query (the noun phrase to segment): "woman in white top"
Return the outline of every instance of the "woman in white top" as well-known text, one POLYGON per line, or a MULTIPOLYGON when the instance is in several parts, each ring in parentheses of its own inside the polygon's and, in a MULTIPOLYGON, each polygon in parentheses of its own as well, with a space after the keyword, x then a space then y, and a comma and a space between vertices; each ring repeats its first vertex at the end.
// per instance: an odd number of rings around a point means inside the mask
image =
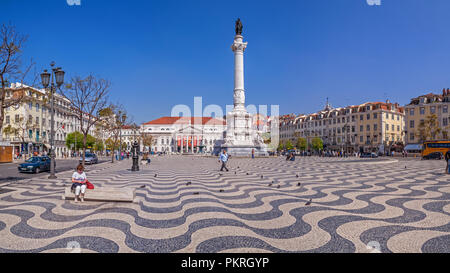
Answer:
POLYGON ((87 186, 86 184, 87 180, 86 174, 85 174, 83 165, 81 164, 77 167, 77 171, 73 173, 72 178, 73 187, 75 187, 75 203, 79 202, 78 201, 79 196, 82 202, 84 202, 84 197, 87 186))

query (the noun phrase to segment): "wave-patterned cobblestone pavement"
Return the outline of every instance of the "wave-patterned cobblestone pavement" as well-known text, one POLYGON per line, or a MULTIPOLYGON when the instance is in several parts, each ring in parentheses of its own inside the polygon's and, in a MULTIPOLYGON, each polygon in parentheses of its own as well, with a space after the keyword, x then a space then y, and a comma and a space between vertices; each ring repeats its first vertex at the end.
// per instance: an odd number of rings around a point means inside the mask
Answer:
POLYGON ((0 188, 0 252, 69 252, 74 242, 84 252, 253 252, 450 252, 450 175, 444 175, 444 161, 396 160, 374 160, 315 158, 300 158, 294 162, 286 162, 283 158, 233 159, 229 162, 230 172, 220 173, 218 160, 214 158, 169 156, 155 158, 151 164, 136 174, 130 171, 130 161, 98 168, 89 172, 88 177, 96 186, 136 188, 139 204, 91 202, 78 204, 60 199, 66 186, 70 185, 70 173, 65 174, 66 178, 53 181, 37 179, 0 188))

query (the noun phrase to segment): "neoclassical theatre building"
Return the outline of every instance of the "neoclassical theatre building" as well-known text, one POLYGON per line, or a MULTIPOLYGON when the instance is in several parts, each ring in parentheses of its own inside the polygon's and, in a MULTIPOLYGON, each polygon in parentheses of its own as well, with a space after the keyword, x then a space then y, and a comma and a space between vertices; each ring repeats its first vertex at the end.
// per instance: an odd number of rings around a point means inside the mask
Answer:
POLYGON ((226 121, 223 119, 208 117, 163 117, 143 124, 141 124, 141 133, 152 135, 154 139, 154 143, 151 149, 155 152, 180 153, 210 153, 219 151, 225 137, 226 125, 226 121))

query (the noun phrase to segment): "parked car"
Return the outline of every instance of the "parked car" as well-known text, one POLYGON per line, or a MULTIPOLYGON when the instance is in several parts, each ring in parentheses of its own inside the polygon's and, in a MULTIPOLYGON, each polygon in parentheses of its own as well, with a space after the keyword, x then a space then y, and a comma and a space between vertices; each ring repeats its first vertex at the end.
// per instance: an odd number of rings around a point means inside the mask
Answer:
POLYGON ((40 156, 35 156, 28 159, 23 163, 19 164, 18 168, 19 172, 35 173, 39 173, 43 171, 50 171, 50 165, 51 159, 47 156, 38 157, 40 156))
MULTIPOLYGON (((96 154, 92 153, 86 153, 85 156, 85 164, 89 164, 90 165, 94 164, 98 164, 98 158, 96 154)), ((83 159, 81 156, 79 162, 80 163, 84 162, 83 161, 83 159)))
POLYGON ((360 158, 378 158, 378 155, 375 153, 361 153, 360 158))
POLYGON ((429 154, 425 156, 423 156, 424 161, 425 160, 439 160, 443 159, 444 156, 443 155, 441 152, 434 152, 429 154))

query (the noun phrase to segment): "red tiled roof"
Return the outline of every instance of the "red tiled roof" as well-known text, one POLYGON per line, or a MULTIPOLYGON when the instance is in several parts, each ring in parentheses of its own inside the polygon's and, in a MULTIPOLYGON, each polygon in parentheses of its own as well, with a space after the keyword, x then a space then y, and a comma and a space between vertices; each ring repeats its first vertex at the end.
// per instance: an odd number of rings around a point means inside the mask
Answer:
POLYGON ((222 119, 220 119, 209 117, 163 117, 143 124, 146 125, 158 125, 181 124, 198 124, 201 122, 202 125, 226 125, 226 121, 222 119))

